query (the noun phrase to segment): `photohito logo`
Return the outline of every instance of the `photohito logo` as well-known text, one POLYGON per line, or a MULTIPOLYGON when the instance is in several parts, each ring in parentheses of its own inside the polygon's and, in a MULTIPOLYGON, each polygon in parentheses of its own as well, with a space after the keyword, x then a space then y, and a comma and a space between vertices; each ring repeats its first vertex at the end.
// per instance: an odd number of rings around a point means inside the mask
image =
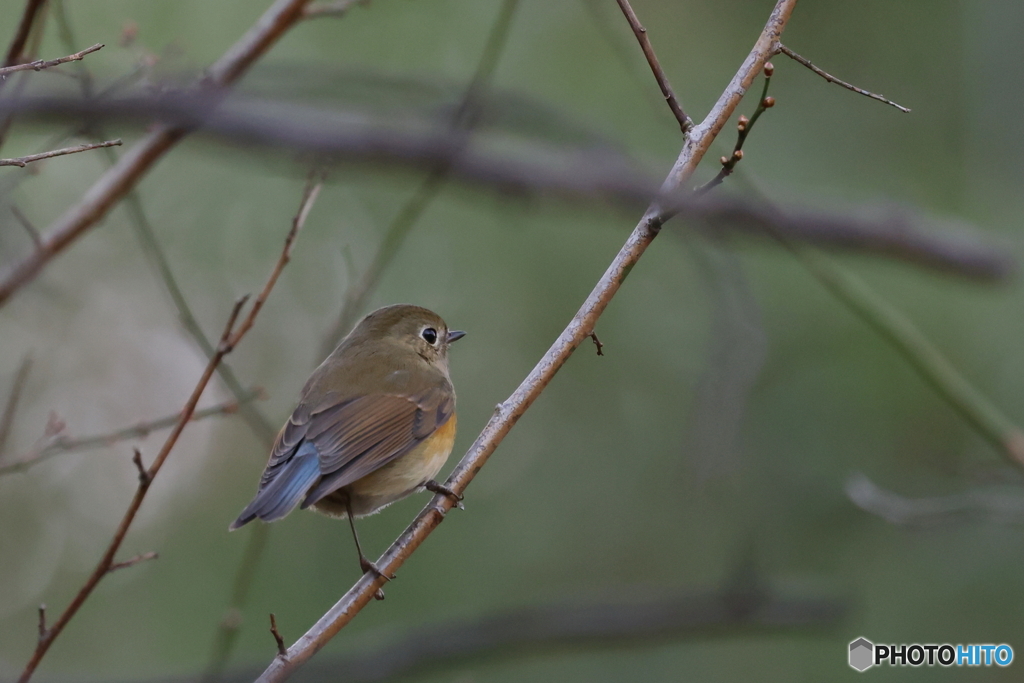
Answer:
POLYGON ((1007 666, 1013 662, 1013 648, 1006 644, 956 644, 875 644, 865 638, 861 637, 849 643, 849 665, 858 671, 862 672, 873 666, 885 663, 891 666, 933 666, 937 664, 945 667, 954 666, 1007 666))

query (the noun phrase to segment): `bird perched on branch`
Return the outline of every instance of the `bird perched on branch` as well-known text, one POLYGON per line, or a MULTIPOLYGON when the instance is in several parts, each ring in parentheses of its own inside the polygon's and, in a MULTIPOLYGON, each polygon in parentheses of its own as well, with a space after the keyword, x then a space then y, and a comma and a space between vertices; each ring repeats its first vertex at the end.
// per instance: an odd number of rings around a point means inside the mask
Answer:
POLYGON ((450 331, 442 318, 426 308, 403 304, 384 307, 366 316, 313 373, 302 390, 298 406, 279 433, 254 498, 229 527, 232 531, 257 518, 270 522, 283 518, 296 507, 311 508, 330 516, 349 519, 362 570, 387 578, 362 552, 353 518, 369 515, 422 488, 461 499, 454 492, 433 480, 452 450, 456 433, 455 392, 448 373, 448 345, 466 335, 463 331, 450 331))

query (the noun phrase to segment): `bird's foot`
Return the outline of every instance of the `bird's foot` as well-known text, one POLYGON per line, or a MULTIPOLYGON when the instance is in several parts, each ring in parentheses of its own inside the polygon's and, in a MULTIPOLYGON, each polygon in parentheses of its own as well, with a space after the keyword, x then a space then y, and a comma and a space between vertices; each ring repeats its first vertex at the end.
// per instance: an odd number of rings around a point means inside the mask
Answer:
POLYGON ((364 557, 360 557, 360 566, 364 574, 368 572, 374 574, 377 578, 381 578, 387 581, 390 581, 396 578, 396 575, 387 575, 372 562, 364 557))
POLYGON ((429 480, 423 484, 424 488, 436 494, 442 494, 447 496, 454 501, 454 507, 464 510, 465 509, 462 503, 465 497, 457 493, 450 488, 433 480, 429 480))

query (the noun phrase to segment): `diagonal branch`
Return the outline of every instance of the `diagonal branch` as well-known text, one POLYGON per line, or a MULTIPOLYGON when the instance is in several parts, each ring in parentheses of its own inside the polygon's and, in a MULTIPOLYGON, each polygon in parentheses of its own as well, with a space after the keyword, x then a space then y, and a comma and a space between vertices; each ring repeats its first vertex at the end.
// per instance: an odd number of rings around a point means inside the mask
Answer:
POLYGON ((10 74, 22 71, 39 71, 64 64, 70 62, 82 60, 87 55, 102 49, 106 45, 98 43, 90 47, 76 53, 63 57, 51 60, 38 60, 27 63, 8 66, 0 67, 0 79, 4 78, 10 74))
MULTIPOLYGON (((514 425, 532 404, 577 347, 590 337, 596 322, 631 270, 660 231, 669 214, 655 204, 650 207, 570 323, 512 395, 497 407, 494 414, 446 482, 446 486, 458 494, 462 493, 514 425)), ((757 75, 777 48, 779 38, 796 4, 796 0, 778 0, 757 42, 705 120, 690 130, 677 160, 663 185, 663 194, 674 194, 687 181, 757 75)), ((367 573, 312 627, 289 648, 286 656, 275 657, 258 681, 262 683, 284 680, 323 647, 369 603, 385 580, 367 573)), ((384 575, 392 575, 440 523, 455 501, 448 496, 438 493, 376 563, 384 575)))
POLYGON ((626 18, 638 41, 666 101, 673 114, 679 123, 682 133, 686 134, 693 125, 693 121, 687 116, 678 101, 661 66, 648 36, 646 28, 642 26, 628 0, 617 0, 619 6, 626 18))
POLYGON ((778 52, 786 55, 803 65, 830 83, 834 83, 852 91, 870 98, 887 104, 905 113, 910 113, 911 109, 898 104, 888 99, 881 95, 860 88, 835 77, 814 65, 811 61, 803 57, 781 43, 778 46, 778 52))
POLYGON ((184 407, 176 424, 150 467, 144 470, 137 450, 135 460, 140 471, 139 484, 132 500, 100 561, 67 608, 50 628, 41 631, 37 646, 19 679, 19 683, 27 683, 50 647, 101 581, 116 565, 114 558, 138 512, 151 485, 192 416, 205 389, 222 359, 233 350, 252 326, 262 306, 290 257, 291 248, 297 233, 301 228, 320 186, 309 183, 299 210, 287 235, 284 247, 263 289, 246 317, 236 326, 240 313, 248 298, 244 296, 235 303, 221 336, 216 352, 210 360, 184 407))
POLYGON ((73 154, 96 149, 118 146, 122 145, 122 140, 119 138, 98 143, 92 143, 79 145, 21 157, 4 159, 0 157, 0 167, 5 166, 13 166, 24 167, 29 163, 50 158, 73 154))
MULTIPOLYGON (((18 290, 34 279, 48 263, 99 221, 135 185, 154 163, 190 132, 189 127, 158 124, 154 129, 131 148, 113 167, 97 180, 78 202, 63 214, 42 237, 40 247, 0 277, 0 307, 18 290)), ((303 8, 309 0, 276 0, 254 26, 211 66, 197 85, 201 87, 224 87, 232 84, 292 26, 301 18, 303 8)))

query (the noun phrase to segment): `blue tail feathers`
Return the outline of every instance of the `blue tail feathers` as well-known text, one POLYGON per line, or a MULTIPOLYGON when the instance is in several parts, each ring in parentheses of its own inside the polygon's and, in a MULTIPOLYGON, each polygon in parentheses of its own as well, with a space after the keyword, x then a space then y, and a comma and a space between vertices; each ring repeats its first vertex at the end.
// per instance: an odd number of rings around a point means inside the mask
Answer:
POLYGON ((312 443, 304 442, 298 449, 294 456, 283 466, 272 481, 258 492, 252 501, 229 527, 230 531, 236 529, 257 518, 270 522, 277 520, 287 515, 303 498, 320 477, 319 460, 318 452, 312 443))

